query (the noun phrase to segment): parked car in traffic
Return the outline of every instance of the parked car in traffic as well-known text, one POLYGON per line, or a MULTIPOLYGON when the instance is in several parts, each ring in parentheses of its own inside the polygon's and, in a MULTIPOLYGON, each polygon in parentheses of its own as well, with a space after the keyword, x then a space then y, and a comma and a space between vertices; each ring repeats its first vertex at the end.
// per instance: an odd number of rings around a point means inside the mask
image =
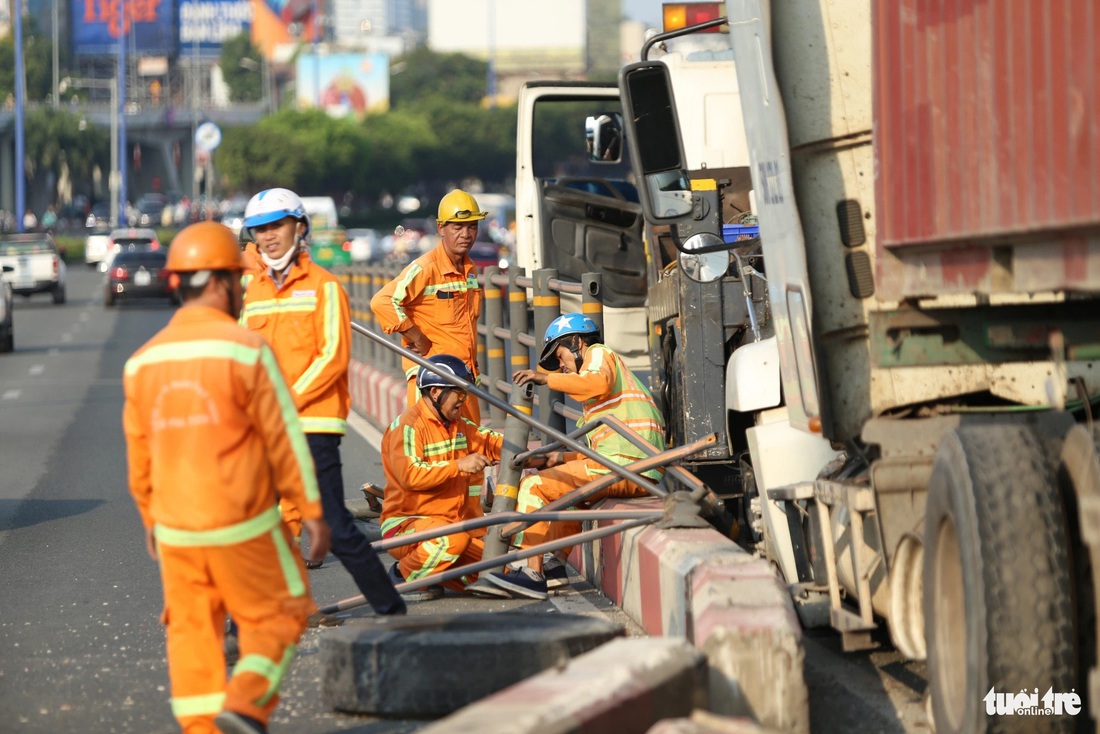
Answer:
POLYGON ((171 287, 169 279, 170 272, 165 269, 167 258, 167 249, 148 250, 128 249, 116 253, 106 273, 104 292, 104 306, 113 307, 119 300, 137 298, 155 298, 168 299, 178 303, 178 291, 171 287))
POLYGON ((87 235, 85 241, 85 261, 88 266, 96 266, 105 261, 111 245, 111 230, 107 228, 97 228, 90 231, 87 235))
POLYGON ((11 234, 0 237, 0 266, 11 266, 11 270, 4 268, 3 279, 8 282, 14 293, 28 297, 36 293, 47 292, 51 294, 55 304, 63 304, 66 299, 66 267, 52 236, 45 232, 25 234, 11 234))
POLYGON ((353 262, 373 262, 382 260, 386 253, 383 249, 382 239, 377 230, 361 228, 348 229, 346 234, 350 247, 350 257, 353 262))
POLYGON ((143 251, 164 249, 159 241, 155 230, 148 228, 122 228, 111 231, 107 256, 101 265, 101 270, 106 270, 110 265, 114 256, 123 251, 143 251))
MULTIPOLYGON (((0 352, 12 352, 14 347, 13 331, 13 294, 10 284, 4 279, 0 277, 0 352)), ((0 269, 4 273, 13 272, 14 268, 9 265, 3 265, 0 269)))
POLYGON ((161 225, 162 213, 168 203, 168 198, 165 194, 155 193, 150 193, 141 197, 134 206, 134 214, 130 220, 131 226, 144 227, 154 227, 161 225))

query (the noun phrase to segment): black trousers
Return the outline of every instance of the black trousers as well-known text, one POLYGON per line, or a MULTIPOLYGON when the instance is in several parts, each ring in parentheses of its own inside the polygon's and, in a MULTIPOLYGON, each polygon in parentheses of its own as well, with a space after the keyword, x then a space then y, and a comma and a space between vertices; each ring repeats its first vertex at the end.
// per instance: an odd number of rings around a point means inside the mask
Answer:
POLYGON ((365 535, 356 526, 352 515, 346 506, 339 448, 342 437, 338 434, 310 433, 306 435, 315 466, 324 517, 331 530, 331 550, 352 577, 353 581, 375 612, 382 615, 406 613, 406 604, 396 590, 376 552, 365 535))

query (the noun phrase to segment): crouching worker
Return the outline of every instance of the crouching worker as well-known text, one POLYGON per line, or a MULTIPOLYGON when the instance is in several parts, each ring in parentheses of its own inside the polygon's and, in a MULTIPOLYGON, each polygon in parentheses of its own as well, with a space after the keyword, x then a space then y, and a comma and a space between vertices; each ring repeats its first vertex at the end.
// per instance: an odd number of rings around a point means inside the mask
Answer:
POLYGON ((306 572, 277 508, 277 496, 290 497, 301 510, 313 559, 320 559, 329 551, 330 531, 323 518, 313 464, 294 404, 272 351, 262 337, 236 323, 242 306, 242 254, 232 231, 220 224, 203 222, 182 230, 171 244, 166 267, 177 282, 184 303, 168 324, 127 361, 124 371, 125 402, 123 424, 127 443, 129 486, 144 525, 147 551, 161 565, 172 710, 185 733, 263 733, 279 698, 278 691, 314 605, 306 572), (226 613, 239 622, 241 657, 227 683, 223 651, 226 613))
MULTIPOLYGON (((560 316, 547 329, 538 365, 551 373, 520 369, 513 374, 513 381, 520 386, 532 382, 565 393, 582 404, 583 412, 578 428, 607 414, 617 418, 659 450, 664 450, 664 422, 648 390, 614 351, 601 343, 599 329, 591 319, 578 312, 560 316)), ((572 491, 611 472, 601 464, 578 453, 552 452, 547 459, 546 468, 521 480, 517 500, 517 511, 526 513, 538 510, 572 491)), ((528 558, 525 565, 511 565, 502 572, 486 575, 488 581, 516 596, 543 599, 548 597, 548 587, 567 584, 563 561, 569 550, 562 550, 553 557, 553 569, 547 567, 545 576, 543 558, 539 556, 528 558)), ((611 428, 604 426, 595 429, 586 435, 590 448, 619 465, 626 465, 645 458, 645 454, 611 428)), ((582 529, 579 522, 539 522, 516 535, 514 542, 525 548, 577 534, 582 529)), ((649 494, 628 480, 620 479, 588 499, 585 504, 609 497, 641 497, 649 494)), ((663 470, 655 469, 642 474, 658 482, 663 470)))
MULTIPOLYGON (((486 467, 500 460, 503 435, 477 425, 461 415, 468 394, 427 368, 420 368, 416 382, 420 398, 389 426, 382 439, 381 453, 386 480, 381 518, 382 535, 387 539, 482 516, 480 505, 466 502, 471 475, 481 475, 486 467)), ((396 583, 418 579, 453 567, 476 562, 482 558, 484 527, 467 532, 459 532, 394 549, 389 552, 399 561, 391 568, 391 579, 396 583)), ((430 357, 428 361, 449 373, 470 382, 475 378, 464 361, 452 355, 443 354, 430 357)), ((476 580, 476 574, 443 583, 446 587, 461 591, 476 580)), ((432 596, 442 596, 442 588, 433 587, 432 596)))

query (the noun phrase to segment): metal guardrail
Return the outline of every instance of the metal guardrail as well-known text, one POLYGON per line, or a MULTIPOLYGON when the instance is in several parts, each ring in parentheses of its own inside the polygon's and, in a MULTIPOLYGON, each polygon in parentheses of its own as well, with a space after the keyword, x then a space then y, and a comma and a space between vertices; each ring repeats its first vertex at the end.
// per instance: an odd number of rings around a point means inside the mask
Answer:
MULTIPOLYGON (((615 417, 602 418, 568 435, 563 433, 565 416, 576 418, 578 414, 561 402, 561 393, 542 388, 539 417, 532 417, 532 385, 517 388, 508 379, 506 342, 512 346, 511 364, 514 369, 529 368, 532 348, 541 347, 540 339, 526 329, 533 323, 535 334, 541 334, 560 313, 560 293, 582 295, 582 311, 603 328, 600 275, 586 275, 580 283, 561 280, 553 270, 539 270, 531 279, 513 272, 503 276, 496 267, 487 268, 481 279, 486 298, 479 329, 478 359, 488 366, 488 381, 479 386, 436 370, 433 364, 402 346, 398 335, 384 335, 377 328, 369 304, 374 294, 401 271, 399 266, 355 266, 339 271, 350 297, 353 333, 366 338, 353 341, 352 356, 403 377, 400 358, 405 357, 486 403, 496 424, 504 417, 504 445, 501 458, 500 479, 490 515, 380 541, 371 545, 381 551, 476 528, 508 526, 486 534, 483 560, 397 585, 398 591, 412 591, 473 573, 499 568, 509 562, 576 545, 652 522, 692 525, 707 524, 699 519, 699 506, 715 500, 706 485, 674 463, 697 452, 718 438, 714 435, 686 446, 660 451, 615 417), (520 474, 528 457, 565 447, 603 465, 609 473, 580 487, 538 511, 526 514, 514 512, 520 474), (654 496, 666 499, 665 511, 577 510, 572 508, 621 478, 628 480, 654 496), (506 551, 509 537, 537 521, 602 520, 626 521, 524 549, 506 551), (623 467, 577 440, 600 425, 608 427, 632 441, 647 457, 623 467), (671 493, 640 473, 667 465, 689 491, 671 493), (537 450, 527 451, 531 428, 540 432, 550 440, 537 450), (505 293, 509 302, 507 326, 503 304, 505 293)), ((323 613, 330 614, 365 604, 364 596, 359 595, 322 608, 323 613)))

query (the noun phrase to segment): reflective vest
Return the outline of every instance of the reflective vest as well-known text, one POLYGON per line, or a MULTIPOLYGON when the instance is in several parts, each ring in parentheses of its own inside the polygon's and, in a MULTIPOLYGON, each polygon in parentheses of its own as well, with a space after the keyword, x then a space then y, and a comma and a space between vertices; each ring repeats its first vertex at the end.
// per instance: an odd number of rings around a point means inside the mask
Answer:
POLYGON ((483 515, 479 506, 467 502, 470 476, 459 472, 457 461, 468 454, 481 453, 493 461, 499 461, 503 439, 502 435, 487 428, 481 427, 462 417, 446 426, 434 415, 429 404, 422 398, 391 423, 383 436, 381 447, 386 483, 381 521, 383 534, 392 530, 411 517, 437 517, 453 522, 483 515))
MULTIPOLYGON (((578 374, 552 373, 547 375, 549 388, 571 396, 582 404, 582 417, 577 423, 578 427, 609 414, 620 420, 659 450, 664 450, 664 422, 649 391, 613 350, 601 344, 592 344, 588 348, 578 374)), ((627 439, 609 427, 603 426, 587 434, 588 443, 592 449, 622 466, 647 457, 627 439)), ((642 474, 655 480, 661 476, 661 470, 655 469, 642 474)))
MULTIPOLYGON (((408 265, 395 279, 386 284, 371 298, 371 309, 385 333, 402 332, 415 325, 432 341, 432 348, 425 358, 439 354, 449 354, 462 359, 477 377, 477 324, 481 308, 482 296, 477 269, 467 257, 460 268, 456 268, 440 244, 408 265)), ((407 379, 414 378, 420 366, 403 359, 403 368, 407 379)))
POLYGON ((275 494, 291 499, 307 520, 322 516, 312 458, 290 395, 270 347, 258 335, 240 327, 230 316, 212 308, 188 305, 177 312, 166 327, 142 347, 125 363, 123 383, 126 398, 122 424, 127 442, 130 489, 146 527, 156 527, 157 539, 172 545, 222 545, 250 539, 279 525, 275 494))
POLYGON ((264 337, 274 350, 299 412, 303 430, 307 433, 346 433, 350 401, 348 382, 351 336, 350 308, 347 295, 337 278, 311 261, 304 251, 292 266, 281 286, 276 286, 268 271, 254 272, 246 276, 245 304, 240 323, 264 337))

